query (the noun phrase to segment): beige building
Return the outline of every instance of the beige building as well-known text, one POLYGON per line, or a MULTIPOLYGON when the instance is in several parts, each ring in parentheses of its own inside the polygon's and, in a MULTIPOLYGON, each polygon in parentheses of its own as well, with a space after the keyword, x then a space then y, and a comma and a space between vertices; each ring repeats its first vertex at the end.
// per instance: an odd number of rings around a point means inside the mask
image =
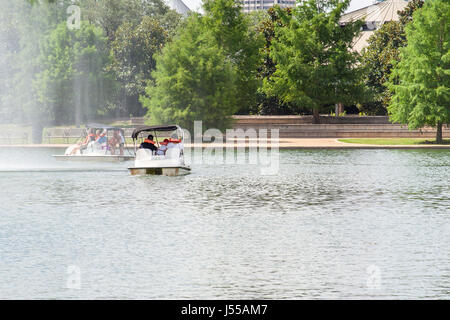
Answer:
POLYGON ((258 10, 266 10, 274 6, 275 5, 277 5, 283 8, 288 7, 292 7, 296 5, 296 0, 241 0, 241 1, 243 5, 243 12, 247 13, 258 10))
POLYGON ((362 20, 365 22, 363 28, 363 30, 360 35, 355 41, 354 46, 354 50, 360 52, 367 46, 367 41, 374 31, 379 28, 385 23, 391 21, 398 21, 399 19, 397 12, 404 10, 408 3, 408 0, 386 0, 384 1, 375 1, 373 5, 350 12, 343 15, 340 21, 343 24, 353 21, 362 20))
POLYGON ((166 4, 172 9, 184 16, 188 16, 191 11, 187 5, 181 0, 165 0, 166 4))

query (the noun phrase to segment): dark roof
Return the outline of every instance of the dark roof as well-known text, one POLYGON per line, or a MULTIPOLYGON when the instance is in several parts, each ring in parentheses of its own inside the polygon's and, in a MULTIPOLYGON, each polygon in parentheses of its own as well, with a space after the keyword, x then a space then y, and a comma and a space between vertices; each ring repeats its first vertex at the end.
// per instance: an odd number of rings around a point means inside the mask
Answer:
POLYGON ((134 139, 136 139, 138 135, 142 132, 157 131, 174 131, 178 129, 180 129, 180 127, 176 125, 157 125, 155 126, 144 126, 136 128, 133 132, 131 136, 134 139))

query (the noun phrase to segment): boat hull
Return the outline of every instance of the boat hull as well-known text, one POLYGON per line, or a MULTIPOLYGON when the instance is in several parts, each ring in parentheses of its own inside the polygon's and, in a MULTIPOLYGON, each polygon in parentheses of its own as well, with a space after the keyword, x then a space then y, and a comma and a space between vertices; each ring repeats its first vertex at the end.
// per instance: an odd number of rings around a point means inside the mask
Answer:
POLYGON ((178 167, 134 167, 128 168, 130 171, 131 175, 155 175, 174 176, 185 175, 190 173, 191 169, 192 168, 180 166, 178 167))
POLYGON ((116 155, 69 155, 71 156, 65 155, 55 155, 53 156, 56 160, 61 161, 79 161, 86 162, 84 161, 104 162, 122 162, 129 161, 134 159, 134 156, 116 155))

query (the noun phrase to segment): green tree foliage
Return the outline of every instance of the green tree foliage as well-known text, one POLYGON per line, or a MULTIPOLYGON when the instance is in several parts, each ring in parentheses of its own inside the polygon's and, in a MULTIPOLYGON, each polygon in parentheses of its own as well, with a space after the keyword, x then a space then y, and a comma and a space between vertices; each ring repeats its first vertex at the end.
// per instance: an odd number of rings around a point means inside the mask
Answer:
POLYGON ((139 100, 139 96, 144 93, 145 82, 151 79, 151 73, 155 67, 153 54, 160 51, 161 47, 173 36, 176 28, 180 26, 181 16, 166 5, 163 0, 86 0, 82 5, 83 15, 90 23, 101 27, 108 38, 108 42, 112 55, 112 64, 107 68, 115 73, 118 85, 113 98, 114 103, 110 105, 109 111, 116 116, 142 116, 145 112, 139 100))
POLYGON ((83 14, 83 19, 87 20, 91 23, 100 26, 104 30, 105 34, 111 42, 115 39, 115 33, 122 24, 126 22, 130 24, 134 27, 141 23, 144 16, 158 18, 162 17, 170 11, 169 7, 161 0, 84 0, 82 4, 83 14))
POLYGON ((0 0, 0 6, 4 9, 0 11, 0 119, 3 121, 13 121, 18 119, 16 118, 22 114, 13 109, 15 85, 16 84, 13 78, 19 71, 15 63, 17 59, 16 55, 20 50, 21 46, 20 41, 20 30, 15 15, 13 14, 14 8, 18 5, 10 3, 5 0, 0 0))
POLYGON ((450 14, 450 5, 448 0, 427 0, 421 10, 416 11, 413 15, 413 20, 406 27, 407 46, 400 50, 400 62, 395 65, 387 85, 392 94, 392 98, 388 110, 392 121, 408 124, 410 128, 419 128, 427 125, 437 127, 436 143, 442 143, 442 124, 450 122, 450 32, 449 28, 450 14))
POLYGON ((386 114, 390 98, 389 92, 384 85, 389 78, 394 62, 399 60, 399 48, 406 46, 406 39, 405 28, 406 24, 412 20, 413 11, 423 6, 423 0, 411 0, 404 10, 398 13, 400 21, 391 21, 386 23, 377 30, 374 33, 369 39, 367 48, 364 49, 362 54, 363 58, 363 65, 366 71, 366 84, 370 91, 371 97, 371 102, 364 104, 362 108, 365 112, 377 114, 386 114))
MULTIPOLYGON (((267 10, 266 14, 257 21, 257 29, 263 36, 265 41, 263 46, 260 48, 261 54, 261 64, 260 64, 258 77, 261 79, 269 79, 276 70, 276 66, 270 55, 270 48, 274 37, 275 39, 275 26, 282 27, 283 23, 280 17, 280 9, 283 15, 291 15, 291 8, 277 9, 272 7, 267 10)), ((294 114, 305 111, 291 103, 284 103, 274 96, 267 96, 261 88, 259 89, 257 97, 258 99, 257 106, 253 112, 261 115, 286 114, 294 114)))
POLYGON ((362 109, 366 112, 377 114, 386 114, 386 107, 389 102, 390 96, 384 85, 388 79, 393 65, 393 61, 399 61, 399 48, 404 45, 406 36, 404 34, 401 24, 395 21, 392 21, 385 24, 372 35, 368 41, 368 47, 363 52, 363 64, 366 70, 366 83, 371 92, 372 97, 371 102, 364 105, 362 109))
POLYGON ((151 123, 167 123, 174 122, 192 130, 194 120, 203 120, 203 128, 218 127, 223 129, 228 123, 229 118, 236 110, 237 74, 235 65, 229 59, 224 49, 219 46, 215 40, 214 33, 201 27, 201 17, 195 14, 190 16, 183 30, 163 50, 161 55, 157 56, 157 68, 153 75, 155 82, 147 87, 147 95, 141 98, 143 104, 148 110, 148 116, 151 123))
POLYGON ((250 28, 251 17, 245 16, 242 12, 240 3, 233 0, 206 0, 203 5, 205 13, 201 16, 194 13, 172 42, 164 49, 161 55, 157 60, 157 70, 153 75, 155 81, 150 84, 146 91, 148 97, 143 97, 141 101, 148 110, 148 116, 152 122, 175 122, 183 124, 186 128, 192 128, 193 120, 203 120, 204 128, 211 127, 225 128, 229 123, 231 115, 237 111, 247 109, 256 102, 256 94, 261 81, 257 78, 258 66, 260 62, 259 47, 262 43, 255 29, 250 28))
POLYGON ((82 22, 80 30, 69 30, 64 21, 45 39, 39 60, 43 70, 38 75, 35 83, 42 112, 50 124, 68 124, 87 120, 98 113, 102 108, 106 108, 106 95, 104 90, 108 87, 108 77, 104 70, 108 62, 108 52, 105 38, 101 29, 86 22, 82 22))
POLYGON ((279 97, 284 103, 292 103, 313 109, 317 122, 319 109, 325 106, 339 102, 346 103, 355 103, 363 91, 361 84, 362 73, 356 66, 359 60, 358 54, 351 51, 353 39, 358 34, 362 23, 357 22, 341 26, 338 21, 349 4, 348 0, 344 1, 334 0, 330 1, 320 0, 308 0, 293 8, 291 17, 279 10, 283 26, 275 26, 275 36, 270 47, 270 55, 276 66, 276 70, 271 77, 264 80, 264 89, 267 95, 279 97))
POLYGON ((140 24, 135 27, 130 23, 126 22, 121 25, 116 32, 115 40, 111 43, 112 51, 112 63, 109 68, 115 73, 117 79, 120 84, 119 98, 121 101, 122 112, 139 116, 143 115, 143 109, 139 101, 139 96, 143 94, 147 82, 151 77, 151 72, 155 69, 156 63, 154 57, 155 54, 160 52, 163 46, 168 39, 168 33, 157 19, 147 16, 143 18, 140 24))
POLYGON ((270 55, 270 49, 272 44, 272 40, 276 38, 275 27, 285 27, 281 18, 285 16, 291 16, 291 9, 289 8, 282 9, 273 7, 267 10, 267 17, 259 22, 258 27, 258 31, 262 33, 264 37, 265 41, 263 47, 261 48, 262 54, 262 58, 263 62, 260 68, 260 78, 267 78, 271 76, 276 70, 276 66, 273 60, 270 55))
POLYGON ((261 84, 258 74, 258 68, 260 64, 260 59, 259 50, 263 43, 263 39, 255 28, 251 28, 252 17, 242 13, 242 7, 241 2, 233 0, 204 0, 203 4, 203 8, 205 12, 201 20, 203 27, 211 32, 215 39, 218 46, 223 49, 227 57, 235 66, 238 73, 236 99, 239 113, 247 113, 249 109, 256 105, 256 93, 261 84))
POLYGON ((404 10, 398 12, 399 18, 400 23, 405 27, 408 22, 412 21, 413 14, 415 10, 422 8, 424 4, 424 0, 409 0, 408 4, 405 8, 404 10))
POLYGON ((143 114, 143 109, 138 100, 138 94, 142 93, 145 81, 151 78, 151 71, 154 70, 155 62, 152 56, 163 44, 155 33, 163 30, 165 42, 169 40, 181 23, 180 15, 169 9, 163 0, 20 0, 14 1, 0 0, 0 85, 0 120, 9 123, 24 123, 33 125, 35 142, 40 142, 42 127, 46 125, 64 123, 68 124, 79 123, 91 118, 143 114), (81 9, 81 17, 84 22, 81 31, 69 31, 63 27, 71 14, 66 10, 72 5, 78 5, 81 9), (121 30, 120 39, 116 39, 117 30, 121 30), (127 92, 124 104, 121 92, 127 92))
POLYGON ((47 34, 56 28, 57 24, 67 19, 66 8, 73 2, 69 0, 59 0, 57 5, 32 5, 25 1, 14 1, 0 0, 0 27, 1 31, 0 36, 1 40, 0 53, 0 88, 0 114, 5 115, 3 119, 16 123, 31 123, 39 129, 40 123, 43 118, 40 113, 41 108, 37 100, 36 92, 33 88, 33 81, 42 68, 39 62, 40 44, 47 34))

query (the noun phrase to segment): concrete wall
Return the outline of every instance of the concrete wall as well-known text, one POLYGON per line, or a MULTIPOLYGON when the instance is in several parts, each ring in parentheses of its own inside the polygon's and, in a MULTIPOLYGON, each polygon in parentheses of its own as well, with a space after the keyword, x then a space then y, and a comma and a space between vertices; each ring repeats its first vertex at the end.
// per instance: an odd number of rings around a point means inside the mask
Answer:
MULTIPOLYGON (((418 130, 409 130, 406 125, 392 124, 389 122, 388 117, 382 116, 370 116, 366 117, 350 116, 341 117, 321 116, 321 124, 312 124, 313 120, 312 116, 234 116, 234 128, 249 129, 249 128, 260 129, 279 129, 280 137, 285 138, 349 138, 354 137, 358 138, 377 137, 387 137, 396 138, 400 137, 419 138, 434 138, 437 131, 433 128, 425 128, 418 130)), ((443 136, 450 139, 450 125, 445 125, 443 129, 443 136)))
MULTIPOLYGON (((312 124, 314 123, 312 115, 296 116, 263 116, 241 115, 236 115, 238 116, 233 116, 233 118, 237 124, 268 124, 266 123, 275 124, 312 124)), ((385 116, 352 116, 354 115, 338 117, 327 115, 320 115, 320 124, 390 124, 389 117, 385 116)))

